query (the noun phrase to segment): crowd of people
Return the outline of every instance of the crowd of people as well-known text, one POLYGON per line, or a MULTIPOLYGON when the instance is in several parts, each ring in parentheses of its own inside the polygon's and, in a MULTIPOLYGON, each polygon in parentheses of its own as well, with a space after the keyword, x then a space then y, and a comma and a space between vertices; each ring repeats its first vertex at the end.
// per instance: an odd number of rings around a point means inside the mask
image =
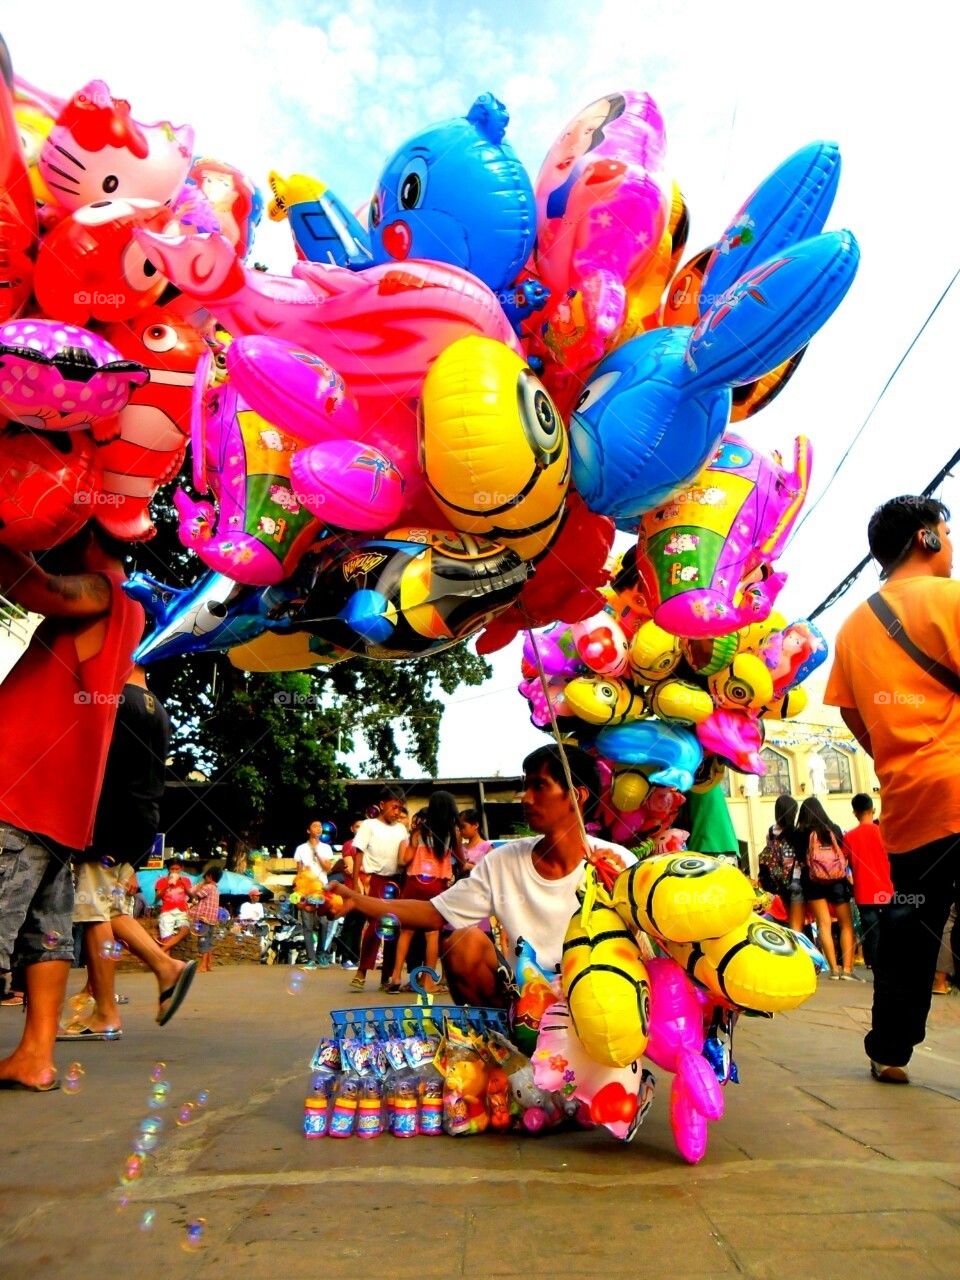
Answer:
MULTIPOLYGON (((131 657, 144 627, 143 609, 122 592, 122 549, 91 525, 43 562, 0 545, 0 592, 45 619, 23 657, 0 685, 0 723, 22 727, 0 738, 0 970, 22 972, 27 1004, 20 1042, 0 1063, 0 1088, 46 1092, 58 1086, 54 1053, 78 924, 95 1013, 79 1032, 89 1038, 116 1039, 121 1033, 108 950, 121 941, 157 977, 157 1023, 165 1025, 181 1006, 199 967, 209 968, 210 950, 201 946, 199 961, 173 955, 186 932, 219 916, 219 867, 210 867, 196 886, 172 863, 162 881, 158 940, 128 909, 135 877, 156 832, 169 722, 131 657)), ((854 797, 854 823, 843 833, 816 799, 779 798, 763 865, 793 928, 813 923, 833 978, 855 981, 856 925, 874 984, 872 1024, 864 1045, 875 1080, 905 1084, 913 1048, 923 1040, 932 994, 949 990, 942 943, 957 901, 960 782, 955 766, 960 737, 960 658, 956 646, 960 585, 954 582, 947 510, 933 498, 908 496, 882 504, 870 521, 867 538, 886 585, 841 626, 826 695, 874 762, 882 793, 879 830, 870 796, 854 797)), ((455 1000, 491 1006, 517 1001, 527 977, 553 978, 586 861, 605 862, 615 870, 635 861, 630 851, 586 835, 600 788, 595 761, 585 751, 549 745, 524 760, 523 808, 532 835, 490 849, 475 810, 458 814, 452 796, 439 790, 411 821, 401 789, 385 791, 374 815, 358 821, 338 857, 316 821, 296 851, 297 874, 321 891, 297 893, 310 966, 330 963, 334 954, 356 971, 349 986, 358 994, 379 963, 381 990, 398 992, 421 958, 455 1000)), ((263 912, 255 891, 241 913, 253 924, 263 912)))

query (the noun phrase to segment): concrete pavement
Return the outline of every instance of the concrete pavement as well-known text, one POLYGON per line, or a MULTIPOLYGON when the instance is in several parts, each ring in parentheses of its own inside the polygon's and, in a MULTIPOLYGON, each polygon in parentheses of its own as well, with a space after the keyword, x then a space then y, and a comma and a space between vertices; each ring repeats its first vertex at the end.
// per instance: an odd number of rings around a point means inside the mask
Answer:
MULTIPOLYGON (((827 982, 802 1010, 770 1020, 740 1019, 735 1048, 743 1084, 727 1090, 727 1116, 712 1129, 707 1158, 693 1169, 675 1156, 666 1116, 670 1076, 661 1072, 653 1112, 629 1147, 596 1130, 548 1136, 305 1141, 300 1131, 310 1052, 329 1028, 328 1009, 352 1005, 347 975, 337 969, 309 974, 299 994, 287 994, 288 969, 249 966, 199 975, 188 1002, 166 1029, 155 1026, 155 986, 145 974, 121 975, 125 1037, 118 1043, 59 1046, 61 1070, 74 1058, 85 1068, 76 1094, 0 1094, 0 1277, 84 1280, 258 1275, 389 1280, 551 1276, 552 1280, 802 1276, 825 1280, 960 1276, 960 997, 935 998, 927 1042, 914 1056, 911 1087, 880 1086, 869 1079, 860 1043, 869 1016, 870 986, 827 982), (143 1116, 163 1116, 162 1139, 119 1206, 119 1180, 143 1116), (164 1060, 171 1103, 157 1114, 147 1108, 152 1067, 164 1060), (190 1124, 176 1124, 180 1106, 205 1089, 210 1098, 190 1124), (191 1249, 186 1223, 205 1219, 191 1249)), ((16 1041, 20 1010, 0 1008, 0 1050, 16 1041)))

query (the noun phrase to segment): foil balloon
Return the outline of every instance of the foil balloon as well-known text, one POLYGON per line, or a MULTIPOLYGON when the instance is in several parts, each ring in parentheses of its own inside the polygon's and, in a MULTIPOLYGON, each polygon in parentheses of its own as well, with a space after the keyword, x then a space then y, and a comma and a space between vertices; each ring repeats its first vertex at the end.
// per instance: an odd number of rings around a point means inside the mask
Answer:
POLYGON ((224 360, 228 378, 251 408, 268 420, 281 421, 288 431, 314 441, 336 441, 345 435, 352 436, 362 433, 360 412, 341 375, 321 358, 275 337, 252 335, 235 338, 226 350, 224 360))
POLYGON ((203 401, 202 423, 194 449, 203 451, 206 475, 215 492, 218 505, 192 499, 180 488, 173 498, 180 519, 179 536, 183 545, 194 550, 205 564, 231 578, 249 585, 272 585, 288 576, 319 531, 320 523, 294 492, 291 476, 291 457, 306 441, 278 428, 248 407, 231 384, 219 384, 205 391, 201 386, 194 391, 203 401))
POLYGON ((10 320, 21 312, 30 297, 33 273, 33 263, 38 234, 37 213, 27 167, 19 142, 19 130, 11 91, 12 73, 5 44, 0 39, 0 59, 3 63, 0 79, 0 325, 10 320))
POLYGON ((302 568, 311 573, 310 589, 301 610, 292 617, 293 625, 308 631, 340 649, 375 658, 393 659, 440 651, 465 638, 516 597, 529 571, 516 553, 488 540, 454 532, 399 528, 380 538, 338 537, 319 549, 302 568))
POLYGON ((193 160, 189 171, 188 182, 202 193, 214 215, 219 232, 228 240, 242 261, 248 254, 255 229, 263 213, 263 198, 254 183, 240 171, 233 166, 211 158, 203 157, 193 160))
POLYGON ((536 181, 537 237, 533 267, 555 297, 545 323, 544 340, 557 363, 569 369, 583 369, 597 360, 624 320, 627 306, 626 283, 655 252, 666 227, 673 187, 664 170, 666 146, 665 131, 660 111, 648 93, 612 93, 587 106, 571 121, 549 151, 536 181))
POLYGON ((589 506, 618 520, 634 521, 691 482, 716 449, 729 418, 732 385, 758 377, 803 346, 836 308, 852 283, 860 254, 849 232, 827 233, 794 246, 781 257, 747 273, 709 309, 694 330, 681 327, 654 331, 629 341, 599 364, 582 394, 570 424, 574 483, 589 506))
POLYGON ((134 388, 144 385, 149 376, 141 364, 121 358, 120 352, 99 335, 65 323, 37 318, 12 321, 0 327, 0 414, 24 425, 51 430, 74 430, 120 413, 134 388))
POLYGON ((705 752, 716 756, 741 772, 762 776, 767 770, 760 753, 763 745, 763 729, 758 720, 738 712, 718 707, 710 716, 695 726, 696 737, 705 752))
POLYGON ((522 653, 525 672, 535 673, 541 664, 547 676, 568 678, 582 671, 582 663, 576 648, 572 628, 562 623, 556 623, 534 636, 528 631, 523 640, 522 653))
POLYGON ((190 126, 173 127, 169 122, 143 126, 132 119, 129 102, 112 98, 105 82, 94 79, 66 103, 41 150, 39 166, 43 180, 61 207, 71 212, 99 200, 134 198, 164 204, 176 194, 186 178, 193 153, 194 132, 190 126))
POLYGON ((377 531, 393 526, 402 511, 404 496, 404 480, 399 470, 391 460, 377 449, 351 440, 341 440, 311 445, 298 451, 291 461, 291 477, 297 499, 326 524, 354 531, 377 531))
POLYGON ((321 637, 299 631, 289 632, 269 630, 230 649, 228 653, 229 662, 238 669, 254 673, 299 671, 308 670, 316 666, 329 666, 354 656, 350 651, 338 649, 324 641, 321 637))
POLYGON ((620 874, 613 887, 613 906, 623 921, 633 929, 642 930, 661 939, 677 942, 691 942, 721 935, 749 919, 756 903, 756 896, 748 879, 740 870, 723 860, 693 852, 685 852, 677 855, 648 857, 620 874))
POLYGON ((272 170, 267 178, 273 196, 268 207, 268 215, 272 222, 288 219, 298 257, 308 261, 332 264, 356 270, 364 269, 373 263, 368 233, 355 216, 323 182, 303 174, 294 174, 286 178, 272 170))
POLYGON ((104 498, 94 509, 95 518, 112 536, 128 540, 145 540, 155 533, 149 505, 159 486, 177 476, 183 461, 190 430, 192 392, 197 364, 208 349, 206 339, 212 323, 193 301, 181 296, 146 309, 130 322, 109 326, 104 334, 122 355, 147 368, 148 380, 133 390, 126 405, 110 423, 100 423, 95 432, 104 498))
POLYGON ((135 227, 163 231, 172 217, 167 206, 132 197, 124 199, 102 200, 80 208, 62 220, 42 238, 34 276, 34 293, 45 314, 76 325, 85 325, 92 320, 107 324, 126 321, 156 302, 168 284, 153 260, 131 239, 135 227))
POLYGON ((63 542, 77 533, 96 510, 100 491, 100 479, 93 442, 86 432, 43 432, 12 426, 0 431, 0 544, 26 551, 43 550, 63 542))
POLYGON ((761 1012, 774 1013, 798 1007, 815 992, 817 983, 815 966, 808 950, 799 944, 791 930, 755 916, 717 938, 688 944, 665 942, 665 948, 687 973, 716 997, 741 1008, 761 1012))
POLYGON ((446 518, 461 531, 483 535, 515 550, 524 560, 535 559, 549 546, 563 514, 569 476, 569 455, 564 424, 544 387, 513 349, 490 339, 472 336, 455 342, 437 358, 424 381, 421 410, 423 463, 429 489, 446 518))
POLYGON ((505 137, 509 116, 504 105, 488 92, 477 98, 465 116, 428 128, 404 143, 387 162, 377 182, 369 213, 369 237, 375 263, 428 259, 448 263, 469 271, 495 291, 509 288, 529 256, 535 233, 535 204, 530 179, 505 137))
POLYGON ((803 436, 796 440, 794 471, 787 471, 776 456, 772 460, 732 435, 727 435, 717 454, 693 484, 642 518, 637 564, 655 623, 675 636, 698 637, 722 636, 767 617, 786 578, 772 570, 797 517, 808 490, 811 454, 810 444, 803 436))
POLYGON ((603 729, 597 734, 594 745, 599 753, 613 763, 642 765, 651 782, 682 791, 688 791, 703 754, 697 740, 690 731, 678 726, 670 726, 655 720, 638 720, 625 724, 603 729))

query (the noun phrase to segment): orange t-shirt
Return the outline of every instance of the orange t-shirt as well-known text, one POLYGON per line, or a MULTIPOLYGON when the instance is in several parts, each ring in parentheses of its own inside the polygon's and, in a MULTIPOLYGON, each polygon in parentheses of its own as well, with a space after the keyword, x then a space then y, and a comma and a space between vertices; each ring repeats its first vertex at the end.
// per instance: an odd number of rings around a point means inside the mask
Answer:
MULTIPOLYGON (((825 704, 857 709, 869 732, 882 796, 881 834, 890 853, 906 852, 960 831, 960 698, 922 670, 886 633, 882 624, 864 602, 845 621, 837 637, 834 663, 824 695, 825 704)), ((915 645, 931 658, 960 673, 960 581, 926 577, 900 579, 885 585, 881 592, 915 645)))

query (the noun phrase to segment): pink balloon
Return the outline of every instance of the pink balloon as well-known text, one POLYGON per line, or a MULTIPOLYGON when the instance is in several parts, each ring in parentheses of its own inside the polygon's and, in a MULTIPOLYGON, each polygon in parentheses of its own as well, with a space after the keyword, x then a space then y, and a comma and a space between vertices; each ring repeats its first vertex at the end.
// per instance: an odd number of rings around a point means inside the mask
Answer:
POLYGON ((361 430, 359 409, 339 373, 318 356, 274 337, 254 335, 236 338, 226 352, 226 368, 231 382, 249 405, 268 420, 315 441, 335 439, 343 435, 357 435, 361 430))
POLYGON ((345 439, 315 444, 298 451, 292 459, 291 472, 295 497, 326 524, 358 532, 372 532, 389 529, 397 523, 404 499, 404 482, 399 470, 392 461, 377 449, 345 439))

